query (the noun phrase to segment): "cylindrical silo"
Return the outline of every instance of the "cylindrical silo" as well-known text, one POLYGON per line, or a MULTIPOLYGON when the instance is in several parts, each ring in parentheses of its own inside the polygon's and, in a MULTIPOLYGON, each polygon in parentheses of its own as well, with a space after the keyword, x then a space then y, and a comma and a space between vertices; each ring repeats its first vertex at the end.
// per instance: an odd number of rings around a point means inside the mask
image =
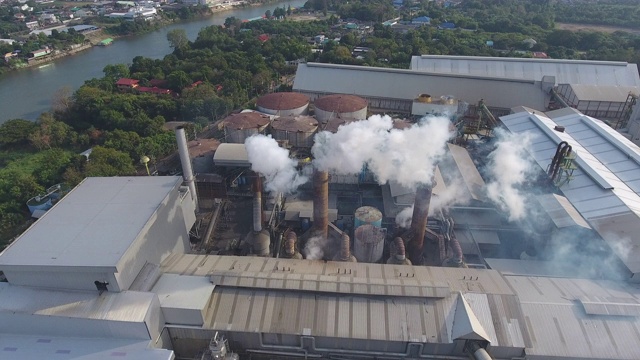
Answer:
POLYGON ((257 100, 256 107, 258 111, 269 114, 283 116, 289 116, 306 115, 307 113, 310 100, 306 95, 292 92, 282 92, 278 93, 273 93, 262 96, 257 100))
POLYGON ((262 134, 268 126, 270 122, 270 118, 266 115, 255 112, 245 112, 231 115, 224 120, 224 128, 226 141, 230 143, 244 143, 247 138, 256 134, 262 134))
POLYGON ((274 139, 280 141, 288 141, 289 145, 296 147, 302 147, 309 148, 313 146, 313 140, 318 128, 318 124, 317 120, 310 116, 299 115, 301 116, 291 116, 281 117, 274 120, 271 125, 271 133, 274 139))
POLYGON ((384 233, 382 229, 371 224, 366 224, 359 227, 355 230, 354 254, 358 262, 373 263, 377 262, 382 258, 384 247, 384 233))
POLYGON ((314 102, 316 119, 320 122, 324 123, 333 118, 338 117, 343 118, 366 119, 368 102, 362 98, 354 95, 337 94, 321 97, 314 102))
POLYGON ((364 206, 356 209, 354 219, 354 228, 358 228, 362 225, 369 224, 373 225, 377 227, 381 227, 382 221, 382 213, 377 208, 369 206, 364 206))

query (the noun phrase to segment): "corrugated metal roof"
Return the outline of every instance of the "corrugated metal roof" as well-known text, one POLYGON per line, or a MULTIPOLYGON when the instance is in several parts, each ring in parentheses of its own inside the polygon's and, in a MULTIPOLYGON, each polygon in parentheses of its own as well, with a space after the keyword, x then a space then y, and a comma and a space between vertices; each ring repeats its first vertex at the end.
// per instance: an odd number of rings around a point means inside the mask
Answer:
POLYGON ((276 272, 290 274, 302 274, 321 275, 344 279, 349 277, 366 279, 367 283, 372 283, 394 279, 417 279, 447 284, 451 292, 461 291, 465 293, 472 292, 510 295, 512 291, 499 273, 495 271, 460 268, 428 267, 418 267, 403 265, 396 265, 305 260, 248 257, 228 256, 177 254, 172 254, 161 265, 161 270, 166 273, 202 276, 208 276, 217 271, 233 271, 239 274, 243 272, 256 273, 267 273, 276 272))
POLYGON ((447 144, 449 150, 448 154, 452 158, 469 194, 471 199, 482 201, 485 197, 484 195, 485 183, 475 165, 468 152, 465 148, 452 144, 447 144))
POLYGON ((586 314, 593 315, 625 316, 631 316, 635 317, 640 316, 640 303, 631 301, 623 302, 615 302, 603 301, 593 296, 589 297, 578 299, 583 306, 586 314))
POLYGON ((523 79, 541 81, 544 76, 555 76, 557 84, 582 84, 628 86, 640 86, 640 78, 636 64, 631 64, 624 62, 571 60, 561 59, 506 58, 498 57, 480 57, 437 55, 412 56, 411 70, 434 73, 466 75, 471 76, 488 76, 509 79, 523 79))
POLYGON ((4 266, 40 266, 73 267, 85 272, 102 267, 113 269, 138 237, 157 209, 182 182, 182 178, 177 176, 152 176, 150 177, 134 177, 86 178, 6 249, 0 255, 0 269, 4 266))
POLYGON ((499 77, 460 75, 441 73, 426 73, 409 70, 343 65, 311 63, 300 63, 298 67, 294 83, 294 90, 307 93, 325 94, 330 93, 353 94, 365 97, 378 98, 412 100, 421 93, 428 93, 435 97, 444 95, 451 96, 470 103, 476 103, 483 97, 487 106, 492 107, 509 109, 514 106, 522 105, 537 109, 545 109, 548 98, 538 82, 525 80, 511 80, 499 77))
POLYGON ((630 92, 636 95, 640 94, 640 88, 637 86, 609 86, 599 85, 577 84, 570 84, 568 85, 579 101, 592 101, 615 102, 626 102, 630 92))
POLYGON ((103 339, 75 338, 0 334, 0 357, 4 360, 51 359, 68 360, 74 359, 91 360, 118 359, 129 360, 174 360, 174 354, 172 350, 148 348, 149 341, 117 339, 103 339))
POLYGON ((448 283, 420 279, 415 277, 401 277, 389 279, 369 279, 361 277, 334 275, 303 274, 280 272, 259 273, 230 271, 214 271, 211 275, 211 281, 214 285, 245 288, 254 288, 280 290, 296 290, 329 293, 372 295, 394 297, 415 297, 444 298, 450 294, 448 283))
POLYGON ((100 296, 97 292, 59 291, 38 289, 11 285, 7 283, 0 283, 0 312, 22 313, 45 316, 54 316, 126 322, 143 322, 156 296, 155 294, 149 293, 127 291, 118 293, 103 292, 100 296))
POLYGON ((528 133, 534 135, 529 152, 542 169, 546 169, 554 155, 558 144, 562 141, 568 142, 577 156, 574 162, 578 167, 573 173, 573 179, 560 188, 563 194, 599 234, 617 253, 623 263, 634 273, 640 272, 640 242, 637 238, 640 228, 640 149, 631 142, 599 120, 574 112, 561 111, 547 113, 552 119, 536 114, 523 112, 501 117, 502 122, 511 132, 521 134, 528 133), (556 125, 565 126, 565 132, 558 132, 553 130, 556 125))

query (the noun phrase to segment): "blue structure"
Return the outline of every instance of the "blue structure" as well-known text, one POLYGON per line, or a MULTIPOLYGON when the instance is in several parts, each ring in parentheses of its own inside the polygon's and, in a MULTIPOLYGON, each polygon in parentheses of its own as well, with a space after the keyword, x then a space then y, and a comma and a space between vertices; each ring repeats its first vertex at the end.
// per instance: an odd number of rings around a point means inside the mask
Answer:
POLYGON ((425 16, 420 16, 422 17, 417 17, 411 20, 412 23, 415 24, 422 24, 426 25, 430 24, 431 19, 429 17, 425 16))
POLYGON ((447 22, 440 24, 439 28, 442 29, 454 29, 456 27, 454 23, 450 22, 447 22))
POLYGON ((490 40, 488 40, 487 42, 486 40, 486 45, 490 47, 493 47, 494 46, 494 42, 490 40))

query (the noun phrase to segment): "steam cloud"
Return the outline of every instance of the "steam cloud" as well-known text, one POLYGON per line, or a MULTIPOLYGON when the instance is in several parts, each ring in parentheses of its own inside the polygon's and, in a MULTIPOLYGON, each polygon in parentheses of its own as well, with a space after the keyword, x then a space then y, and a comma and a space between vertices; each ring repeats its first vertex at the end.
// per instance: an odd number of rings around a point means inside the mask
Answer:
POLYGON ((297 162, 289 157, 289 151, 279 146, 277 142, 271 136, 259 135, 255 135, 244 140, 252 170, 261 174, 266 177, 265 186, 267 191, 275 192, 290 193, 294 192, 298 187, 308 181, 308 177, 298 172, 296 168, 297 162))
POLYGON ((449 128, 450 120, 444 117, 425 117, 418 123, 407 129, 393 129, 391 116, 372 115, 369 119, 350 123, 340 127, 335 134, 324 131, 317 134, 312 151, 315 167, 321 170, 334 171, 340 174, 358 174, 365 164, 377 177, 378 183, 383 184, 391 179, 408 188, 415 188, 422 183, 430 183, 434 174, 434 165, 445 152, 445 144, 453 135, 449 128))
POLYGON ((395 220, 396 224, 398 227, 407 229, 411 226, 412 215, 414 207, 412 206, 404 209, 397 214, 395 220))
POLYGON ((306 259, 313 260, 318 260, 323 259, 325 246, 327 245, 327 239, 320 237, 311 237, 307 242, 304 249, 304 254, 306 259))
POLYGON ((518 186, 524 183, 534 171, 533 164, 527 155, 526 149, 530 146, 532 140, 530 135, 526 133, 522 134, 514 134, 498 129, 495 132, 498 139, 495 150, 489 154, 489 162, 488 166, 491 175, 494 180, 487 185, 487 196, 503 210, 509 214, 509 221, 521 220, 526 214, 526 194, 519 190, 518 186))

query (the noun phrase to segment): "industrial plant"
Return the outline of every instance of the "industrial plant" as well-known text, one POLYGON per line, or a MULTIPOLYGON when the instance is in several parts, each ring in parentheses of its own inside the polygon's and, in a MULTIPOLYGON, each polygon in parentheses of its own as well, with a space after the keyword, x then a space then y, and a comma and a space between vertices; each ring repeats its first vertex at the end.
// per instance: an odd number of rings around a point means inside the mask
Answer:
POLYGON ((176 130, 182 176, 88 178, 61 198, 0 255, 0 359, 16 360, 33 359, 451 359, 501 360, 542 359, 640 359, 640 147, 640 78, 636 64, 566 60, 431 56, 414 57, 409 70, 307 63, 299 64, 292 92, 271 93, 258 99, 255 107, 224 118, 216 127, 217 141, 187 141, 183 127, 176 130))

